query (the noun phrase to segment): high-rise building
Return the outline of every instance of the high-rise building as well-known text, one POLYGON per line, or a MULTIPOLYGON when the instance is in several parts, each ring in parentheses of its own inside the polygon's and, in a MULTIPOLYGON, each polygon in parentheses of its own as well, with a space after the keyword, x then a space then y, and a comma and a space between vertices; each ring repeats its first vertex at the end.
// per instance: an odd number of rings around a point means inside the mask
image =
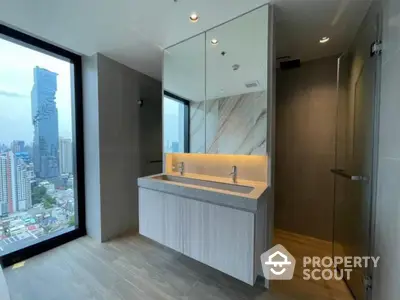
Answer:
POLYGON ((14 140, 11 144, 11 151, 14 153, 24 152, 25 150, 25 142, 23 141, 18 140, 14 140))
POLYGON ((60 170, 62 174, 72 174, 73 172, 73 162, 72 143, 72 139, 64 138, 60 138, 59 148, 59 152, 60 170))
POLYGON ((34 85, 31 93, 32 121, 34 128, 33 155, 33 160, 36 176, 40 178, 53 178, 59 176, 59 153, 58 112, 55 100, 55 96, 57 89, 57 74, 48 70, 38 67, 34 67, 34 85))
POLYGON ((5 152, 8 150, 8 146, 4 144, 0 144, 0 153, 5 152))
POLYGON ((17 206, 16 171, 16 160, 14 154, 10 151, 0 154, 0 204, 0 215, 11 213, 17 211, 17 206))
POLYGON ((7 175, 7 160, 5 155, 0 154, 0 216, 5 215, 8 213, 8 194, 7 175))
POLYGON ((31 183, 30 174, 26 164, 22 159, 18 159, 17 163, 16 182, 17 197, 18 205, 17 204, 18 211, 26 210, 32 207, 32 196, 31 183))
POLYGON ((0 154, 0 216, 23 210, 29 209, 32 205, 31 179, 28 167, 23 160, 16 157, 12 151, 0 154))

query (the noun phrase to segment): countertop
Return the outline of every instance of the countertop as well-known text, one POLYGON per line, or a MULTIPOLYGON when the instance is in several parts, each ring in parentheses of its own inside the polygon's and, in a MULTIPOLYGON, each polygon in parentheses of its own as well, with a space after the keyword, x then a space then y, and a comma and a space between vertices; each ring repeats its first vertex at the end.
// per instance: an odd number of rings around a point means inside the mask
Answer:
POLYGON ((234 184, 230 178, 226 178, 204 175, 188 173, 182 176, 178 172, 164 173, 138 178, 138 186, 144 188, 172 194, 201 201, 207 202, 219 205, 231 207, 237 209, 255 212, 266 199, 263 196, 269 186, 264 182, 242 180, 238 178, 236 184, 251 187, 254 189, 249 193, 241 193, 207 187, 183 183, 161 180, 153 177, 165 175, 188 178, 200 180, 217 182, 222 183, 234 184))

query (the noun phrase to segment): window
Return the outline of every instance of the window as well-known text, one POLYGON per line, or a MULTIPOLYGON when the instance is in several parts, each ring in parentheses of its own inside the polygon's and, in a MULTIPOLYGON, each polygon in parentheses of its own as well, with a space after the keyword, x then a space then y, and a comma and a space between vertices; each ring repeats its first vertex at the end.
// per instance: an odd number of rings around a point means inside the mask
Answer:
POLYGON ((82 112, 81 89, 81 58, 74 54, 4 26, 0 24, 0 212, 0 259, 4 265, 37 254, 74 238, 85 234, 84 209, 82 112))
POLYGON ((163 116, 163 149, 164 153, 189 153, 189 106, 188 101, 170 93, 166 92, 164 93, 163 116))

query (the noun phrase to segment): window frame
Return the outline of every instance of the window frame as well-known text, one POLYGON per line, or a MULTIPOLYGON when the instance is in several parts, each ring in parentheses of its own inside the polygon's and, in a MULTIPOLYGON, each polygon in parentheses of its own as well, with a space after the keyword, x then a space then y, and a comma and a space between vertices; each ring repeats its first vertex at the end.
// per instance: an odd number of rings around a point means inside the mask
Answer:
POLYGON ((190 153, 190 101, 179 96, 168 91, 164 90, 163 97, 166 97, 171 98, 171 99, 181 103, 184 104, 184 152, 182 153, 190 153))
POLYGON ((76 167, 74 177, 76 185, 75 190, 75 212, 76 228, 65 233, 51 237, 36 244, 31 245, 0 257, 0 265, 6 267, 29 258, 86 235, 85 204, 85 186, 84 163, 84 141, 83 118, 82 74, 82 57, 79 55, 24 33, 4 25, 0 23, 0 38, 8 40, 26 47, 70 62, 73 66, 73 82, 71 82, 72 94, 72 109, 73 115, 72 126, 74 142, 75 146, 73 150, 75 155, 76 167))

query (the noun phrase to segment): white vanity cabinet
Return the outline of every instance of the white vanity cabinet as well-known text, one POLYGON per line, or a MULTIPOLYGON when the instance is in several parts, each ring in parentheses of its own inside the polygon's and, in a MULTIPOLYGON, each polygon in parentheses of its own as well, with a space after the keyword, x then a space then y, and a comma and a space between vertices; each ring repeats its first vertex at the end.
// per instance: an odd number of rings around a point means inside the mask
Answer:
POLYGON ((249 284, 253 285, 256 279, 259 268, 256 264, 260 264, 260 256, 263 250, 264 244, 263 233, 265 228, 256 228, 264 226, 264 211, 253 212, 227 207, 150 189, 139 187, 139 228, 140 234, 147 237, 199 261, 249 284))

